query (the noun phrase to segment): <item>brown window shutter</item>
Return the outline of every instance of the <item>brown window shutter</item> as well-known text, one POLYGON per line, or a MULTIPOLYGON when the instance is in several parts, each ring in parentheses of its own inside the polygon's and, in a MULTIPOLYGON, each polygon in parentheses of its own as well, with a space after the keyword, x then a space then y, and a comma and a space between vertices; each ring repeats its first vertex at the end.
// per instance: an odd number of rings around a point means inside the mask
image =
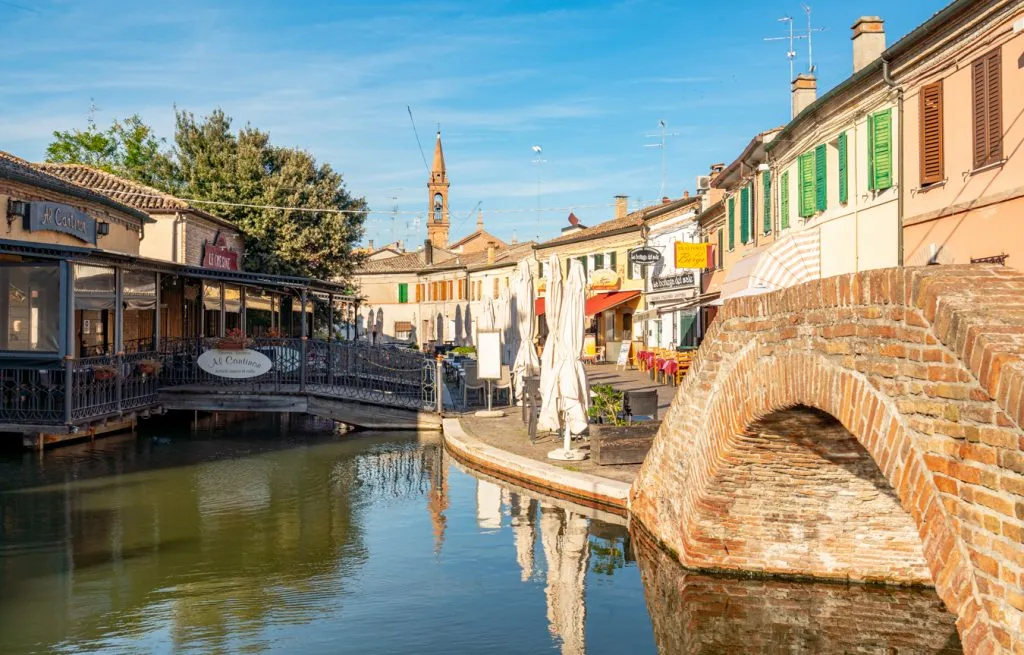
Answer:
POLYGON ((993 52, 986 56, 987 90, 987 117, 988 143, 987 164, 1002 160, 1001 89, 1001 48, 996 48, 993 52))
POLYGON ((974 168, 979 168, 985 165, 987 157, 988 114, 986 110, 986 61, 983 57, 972 64, 972 100, 974 168))
POLYGON ((923 186, 940 182, 944 177, 942 81, 941 80, 923 87, 920 96, 920 140, 919 147, 920 153, 921 185, 923 186))

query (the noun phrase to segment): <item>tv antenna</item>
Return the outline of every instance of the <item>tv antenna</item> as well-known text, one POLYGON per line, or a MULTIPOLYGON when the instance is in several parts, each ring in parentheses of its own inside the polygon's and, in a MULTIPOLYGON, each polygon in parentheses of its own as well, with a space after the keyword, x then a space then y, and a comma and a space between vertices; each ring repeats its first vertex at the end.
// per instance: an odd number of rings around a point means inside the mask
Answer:
POLYGON ((814 73, 812 42, 812 36, 814 32, 823 32, 828 28, 813 28, 811 24, 811 7, 805 4, 801 4, 807 16, 808 28, 806 32, 797 32, 794 28, 794 20, 792 16, 786 15, 776 20, 787 23, 789 36, 771 37, 764 38, 765 41, 783 41, 788 40, 789 46, 786 56, 789 61, 790 74, 789 83, 795 79, 795 60, 797 56, 794 40, 807 39, 808 43, 808 72, 814 73))
POLYGON ((543 151, 541 145, 533 145, 531 148, 535 156, 531 163, 535 166, 537 171, 536 194, 537 211, 536 222, 536 241, 540 243, 541 206, 541 175, 542 165, 547 161, 541 157, 543 151))
POLYGON ((648 138, 656 138, 660 136, 660 142, 652 144, 645 144, 645 147, 652 148, 661 148, 661 170, 660 193, 659 197, 664 197, 665 191, 667 152, 667 138, 671 137, 680 136, 675 132, 671 133, 667 132, 667 122, 661 118, 658 122, 660 134, 650 135, 644 135, 648 138))

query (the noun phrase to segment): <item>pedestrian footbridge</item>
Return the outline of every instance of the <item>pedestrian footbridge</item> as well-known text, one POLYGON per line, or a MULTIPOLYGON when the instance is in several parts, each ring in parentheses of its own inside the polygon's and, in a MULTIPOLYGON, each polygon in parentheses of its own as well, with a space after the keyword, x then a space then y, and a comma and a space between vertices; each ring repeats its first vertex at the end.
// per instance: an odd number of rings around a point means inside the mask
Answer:
POLYGON ((824 279, 764 295, 728 301, 711 326, 631 490, 630 507, 634 520, 688 567, 877 582, 933 584, 956 620, 966 652, 1024 652, 1024 321, 1024 275, 1006 267, 939 267, 882 270, 824 279))

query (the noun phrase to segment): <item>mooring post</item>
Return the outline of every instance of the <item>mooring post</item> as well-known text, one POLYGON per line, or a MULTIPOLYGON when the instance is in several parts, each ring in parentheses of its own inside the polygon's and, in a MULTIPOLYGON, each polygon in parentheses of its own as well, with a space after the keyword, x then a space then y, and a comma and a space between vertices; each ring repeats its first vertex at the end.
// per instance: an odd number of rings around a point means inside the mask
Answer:
POLYGON ((439 353, 436 357, 435 368, 435 388, 436 396, 435 400, 436 404, 436 410, 438 414, 443 414, 443 366, 442 357, 439 353))

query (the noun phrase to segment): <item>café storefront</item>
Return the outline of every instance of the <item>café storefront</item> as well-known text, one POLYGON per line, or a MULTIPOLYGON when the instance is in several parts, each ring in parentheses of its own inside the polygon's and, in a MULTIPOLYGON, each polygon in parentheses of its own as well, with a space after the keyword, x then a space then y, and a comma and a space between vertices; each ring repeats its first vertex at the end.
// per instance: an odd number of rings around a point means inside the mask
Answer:
POLYGON ((336 284, 302 278, 251 273, 225 268, 184 265, 137 255, 148 217, 139 211, 35 171, 16 160, 0 157, 0 201, 12 238, 0 239, 0 394, 0 433, 40 433, 129 420, 132 412, 154 404, 158 385, 153 371, 170 362, 169 355, 179 351, 198 353, 213 346, 215 339, 271 337, 284 341, 315 337, 324 340, 345 338, 338 327, 355 318, 357 301, 336 284))
POLYGON ((700 342, 700 322, 698 318, 698 309, 692 305, 698 294, 696 275, 691 269, 662 275, 655 275, 650 278, 646 299, 647 309, 641 316, 646 325, 645 334, 646 346, 650 348, 695 348, 700 342))

